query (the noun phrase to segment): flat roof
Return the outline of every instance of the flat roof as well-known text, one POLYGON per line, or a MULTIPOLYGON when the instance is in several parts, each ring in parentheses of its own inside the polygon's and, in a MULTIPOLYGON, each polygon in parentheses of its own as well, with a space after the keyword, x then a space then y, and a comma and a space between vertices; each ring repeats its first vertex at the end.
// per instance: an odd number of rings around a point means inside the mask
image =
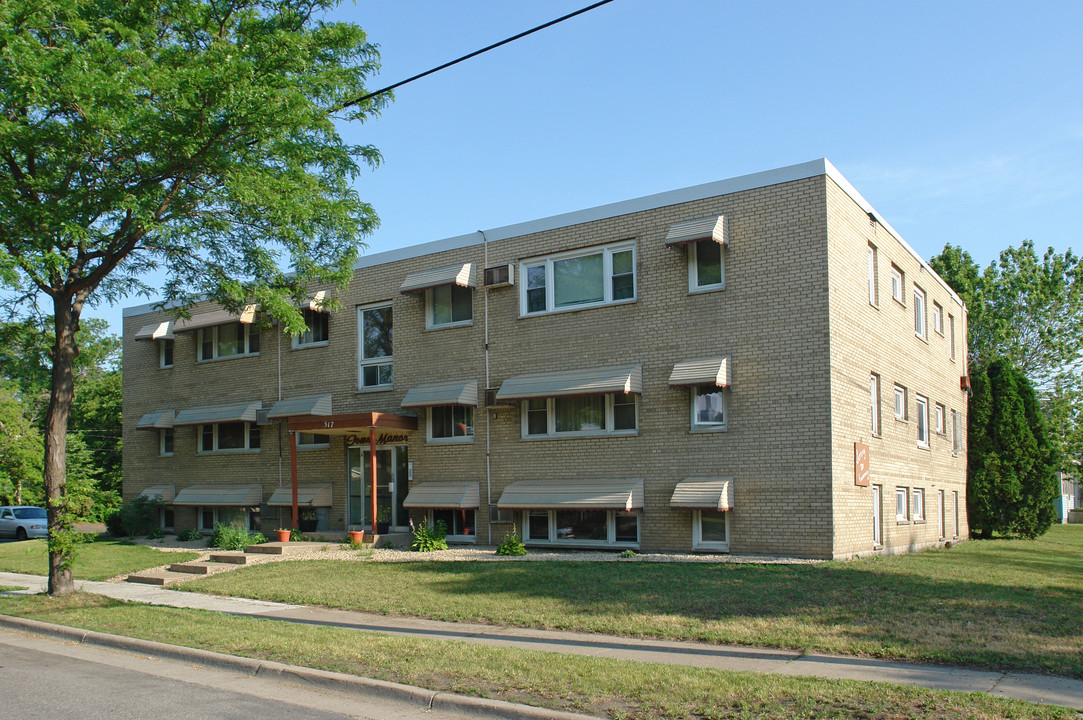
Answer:
MULTIPOLYGON (((962 300, 931 267, 879 214, 825 157, 808 162, 621 201, 539 219, 408 246, 361 257, 354 265, 355 270, 423 256, 511 238, 683 203, 825 175, 833 180, 861 209, 875 218, 950 294, 962 307, 962 300)), ((123 308, 122 317, 129 317, 153 311, 157 302, 123 308)))

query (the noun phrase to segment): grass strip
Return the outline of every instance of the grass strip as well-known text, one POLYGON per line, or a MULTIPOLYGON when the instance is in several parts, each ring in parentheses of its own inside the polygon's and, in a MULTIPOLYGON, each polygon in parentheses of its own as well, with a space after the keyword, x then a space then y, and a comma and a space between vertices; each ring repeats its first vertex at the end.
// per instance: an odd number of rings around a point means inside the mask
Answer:
POLYGON ((932 690, 883 684, 733 672, 547 653, 536 651, 382 635, 338 628, 305 626, 267 619, 231 616, 201 611, 147 606, 79 593, 56 599, 45 596, 0 597, 0 613, 168 643, 411 684, 434 689, 622 719, 661 720, 744 718, 784 719, 865 718, 870 720, 966 718, 989 720, 1007 718, 1046 720, 1074 718, 1074 711, 975 694, 932 690))
MULTIPOLYGON (((183 562, 198 557, 198 553, 188 552, 166 552, 120 540, 100 538, 79 544, 76 550, 76 561, 73 572, 76 579, 87 580, 104 580, 119 575, 132 573, 174 562, 183 562)), ((48 559, 46 543, 43 539, 0 544, 0 571, 39 575, 48 575, 48 559)))
POLYGON ((1056 526, 1037 541, 1001 540, 964 543, 952 548, 869 560, 808 565, 771 565, 617 562, 433 562, 383 563, 323 560, 266 564, 184 583, 183 589, 292 603, 317 605, 391 615, 646 637, 810 650, 874 657, 1045 672, 1083 678, 1083 526, 1056 526))

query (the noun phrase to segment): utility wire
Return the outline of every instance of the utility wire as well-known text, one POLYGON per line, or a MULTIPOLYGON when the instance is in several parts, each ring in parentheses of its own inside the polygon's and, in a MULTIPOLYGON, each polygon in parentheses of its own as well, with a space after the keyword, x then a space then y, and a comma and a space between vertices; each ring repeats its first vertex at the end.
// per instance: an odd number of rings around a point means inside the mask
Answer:
POLYGON ((339 109, 343 109, 355 105, 404 85, 432 74, 516 40, 584 13, 613 1, 611 0, 601 0, 596 3, 513 36, 419 74, 343 104, 339 109))

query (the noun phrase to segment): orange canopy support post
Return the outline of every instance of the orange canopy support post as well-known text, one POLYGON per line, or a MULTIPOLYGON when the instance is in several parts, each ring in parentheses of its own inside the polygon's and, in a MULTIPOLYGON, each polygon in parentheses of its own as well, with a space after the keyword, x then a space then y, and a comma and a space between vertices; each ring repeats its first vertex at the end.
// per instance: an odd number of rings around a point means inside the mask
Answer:
POLYGON ((374 536, 377 534, 377 467, 376 444, 376 427, 374 423, 369 429, 370 431, 369 441, 370 447, 370 473, 371 495, 371 529, 374 536))
POLYGON ((297 459, 296 432, 289 431, 290 441, 291 473, 292 507, 292 520, 291 529, 298 529, 299 522, 298 501, 298 478, 297 459))

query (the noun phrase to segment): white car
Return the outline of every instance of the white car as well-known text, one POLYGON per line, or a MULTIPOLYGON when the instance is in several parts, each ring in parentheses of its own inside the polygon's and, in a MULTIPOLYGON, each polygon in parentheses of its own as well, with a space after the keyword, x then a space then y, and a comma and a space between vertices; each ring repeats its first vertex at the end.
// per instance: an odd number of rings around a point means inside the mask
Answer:
POLYGON ((29 506, 0 506, 0 537, 12 537, 22 541, 30 538, 47 538, 47 514, 44 508, 29 506))

